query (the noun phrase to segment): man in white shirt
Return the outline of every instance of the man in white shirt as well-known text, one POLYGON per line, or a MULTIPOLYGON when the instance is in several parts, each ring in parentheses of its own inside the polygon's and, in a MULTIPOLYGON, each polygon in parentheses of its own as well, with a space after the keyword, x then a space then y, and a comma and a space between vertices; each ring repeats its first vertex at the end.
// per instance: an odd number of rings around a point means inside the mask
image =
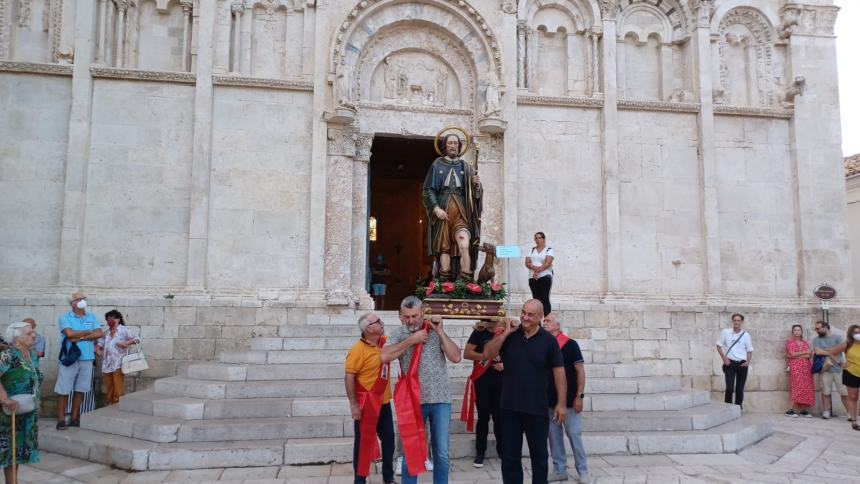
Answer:
POLYGON ((725 375, 725 383, 726 387, 725 398, 725 403, 733 403, 742 407, 744 386, 747 378, 749 365, 751 361, 753 349, 750 335, 741 329, 744 319, 743 314, 733 313, 732 318, 732 328, 723 329, 715 346, 723 361, 723 371, 725 375), (734 392, 734 402, 731 400, 734 392))

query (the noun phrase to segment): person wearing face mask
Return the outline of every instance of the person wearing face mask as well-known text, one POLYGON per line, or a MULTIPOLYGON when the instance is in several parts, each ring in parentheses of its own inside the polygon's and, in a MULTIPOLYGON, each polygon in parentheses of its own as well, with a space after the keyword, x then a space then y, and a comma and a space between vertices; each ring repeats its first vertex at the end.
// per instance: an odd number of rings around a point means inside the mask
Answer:
POLYGON ((858 394, 860 394, 860 325, 854 324, 848 328, 845 342, 830 349, 828 354, 835 356, 844 352, 846 361, 842 374, 842 382, 848 389, 848 393, 846 407, 849 413, 848 421, 850 422, 853 429, 860 431, 860 426, 857 422, 858 412, 858 394))
POLYGON ((65 430, 67 426, 65 419, 65 411, 69 395, 73 392, 71 419, 68 425, 79 427, 81 406, 85 394, 91 390, 93 373, 93 363, 95 359, 94 342, 104 335, 95 315, 86 311, 87 306, 86 295, 80 291, 71 295, 69 302, 71 307, 69 312, 59 317, 58 324, 60 332, 60 344, 70 346, 74 341, 80 350, 80 356, 77 361, 68 366, 60 364, 57 379, 54 390, 58 397, 57 408, 57 430, 65 430))
POLYGON ((122 359, 128 352, 128 347, 141 342, 126 326, 122 315, 119 311, 114 309, 105 314, 105 319, 109 330, 98 341, 96 348, 97 353, 103 354, 102 367, 103 379, 107 388, 107 405, 118 403, 124 392, 124 375, 122 371, 122 359))
POLYGON ((829 357, 829 349, 845 342, 844 335, 831 332, 830 323, 823 321, 817 321, 814 326, 817 335, 812 342, 814 354, 828 357, 829 366, 825 364, 819 374, 822 397, 822 419, 829 419, 832 415, 832 403, 831 396, 834 389, 839 393, 844 407, 848 409, 847 398, 848 394, 847 387, 842 384, 841 377, 844 359, 841 353, 834 357, 829 357))

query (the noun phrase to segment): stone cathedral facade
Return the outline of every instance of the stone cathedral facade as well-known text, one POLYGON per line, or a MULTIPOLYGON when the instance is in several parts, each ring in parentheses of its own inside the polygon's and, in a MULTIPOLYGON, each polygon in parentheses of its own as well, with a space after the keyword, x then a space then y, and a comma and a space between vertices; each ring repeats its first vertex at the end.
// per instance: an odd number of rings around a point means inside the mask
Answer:
MULTIPOLYGON (((0 0, 0 321, 34 316, 56 356, 55 321, 72 289, 87 290, 97 311, 118 307, 142 333, 152 360, 149 377, 173 375, 189 361, 211 359, 221 350, 244 347, 253 336, 276 336, 281 325, 302 324, 308 315, 372 307, 367 291, 368 171, 374 141, 380 134, 427 139, 444 126, 459 125, 474 133, 484 187, 484 239, 527 246, 534 231, 545 231, 556 254, 553 300, 571 333, 591 348, 646 362, 662 374, 682 376, 686 386, 719 391, 722 386, 714 344, 731 311, 744 311, 759 354, 747 388, 750 407, 782 408, 787 384, 781 350, 792 322, 810 326, 818 312, 811 290, 825 280, 840 290, 830 314, 839 329, 856 313, 845 217, 834 29, 838 8, 827 0, 212 0, 0 0)), ((512 265, 515 298, 527 297, 526 270, 512 265)))

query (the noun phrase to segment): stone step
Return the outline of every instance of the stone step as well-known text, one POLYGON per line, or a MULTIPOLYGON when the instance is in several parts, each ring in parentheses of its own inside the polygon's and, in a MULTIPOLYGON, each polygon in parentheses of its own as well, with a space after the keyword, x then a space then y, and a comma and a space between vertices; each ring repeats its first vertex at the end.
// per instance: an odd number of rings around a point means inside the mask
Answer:
POLYGON ((695 407, 707 404, 710 400, 709 392, 702 390, 680 390, 676 391, 650 394, 608 394, 602 395, 596 394, 590 396, 591 411, 600 412, 625 411, 678 410, 695 407))
MULTIPOLYGON (((764 439, 772 433, 771 425, 766 418, 743 417, 734 421, 714 427, 708 430, 689 431, 635 432, 583 432, 583 441, 588 455, 639 455, 668 453, 677 454, 711 454, 734 453, 764 439)), ((287 464, 297 464, 305 462, 351 462, 353 439, 349 438, 330 439, 295 439, 287 442, 287 454, 289 459, 295 459, 287 464)), ((451 434, 449 454, 453 458, 474 456, 474 436, 470 434, 451 434)), ((487 456, 495 456, 495 440, 491 431, 488 440, 487 456)), ((523 444, 523 455, 528 456, 527 444, 523 444)), ((570 446, 566 443, 566 451, 570 454, 570 446)))

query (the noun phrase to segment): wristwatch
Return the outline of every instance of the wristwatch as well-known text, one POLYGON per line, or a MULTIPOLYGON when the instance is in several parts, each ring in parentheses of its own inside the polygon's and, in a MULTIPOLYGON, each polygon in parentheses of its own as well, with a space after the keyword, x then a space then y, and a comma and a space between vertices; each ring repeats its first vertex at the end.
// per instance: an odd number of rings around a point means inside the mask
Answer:
POLYGON ((579 396, 580 399, 584 399, 585 395, 584 393, 581 393, 579 396))

